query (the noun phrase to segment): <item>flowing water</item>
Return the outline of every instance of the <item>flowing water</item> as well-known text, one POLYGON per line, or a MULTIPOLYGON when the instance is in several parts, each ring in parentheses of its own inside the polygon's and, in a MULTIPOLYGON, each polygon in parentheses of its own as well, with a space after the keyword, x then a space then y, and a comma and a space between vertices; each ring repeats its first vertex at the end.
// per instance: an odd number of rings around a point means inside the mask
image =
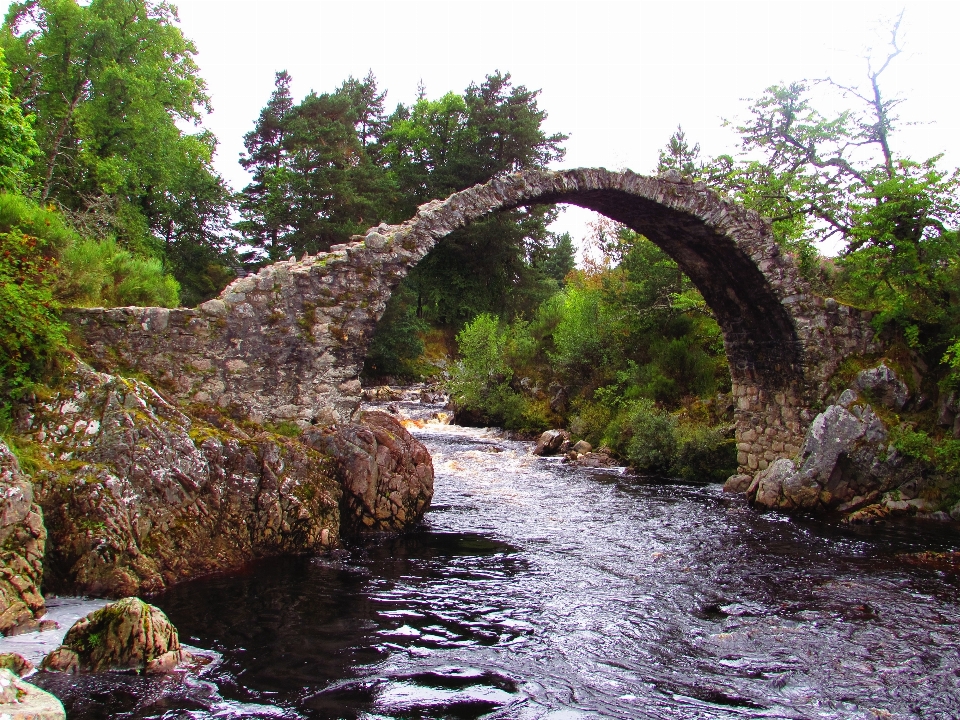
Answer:
MULTIPOLYGON (((215 652, 216 660, 200 673, 157 678, 118 674, 75 677, 40 673, 32 679, 65 699, 69 718, 551 718, 951 718, 960 716, 960 583, 955 576, 906 563, 903 554, 925 549, 955 549, 960 536, 935 524, 851 529, 756 512, 718 487, 650 481, 619 471, 586 470, 529 454, 533 444, 506 439, 496 431, 460 428, 433 422, 412 430, 433 453, 437 492, 421 531, 402 538, 372 540, 349 547, 336 558, 269 559, 235 574, 187 582, 152 600, 168 613, 186 643, 215 652)), ((421 419, 437 409, 403 401, 400 411, 421 419)))

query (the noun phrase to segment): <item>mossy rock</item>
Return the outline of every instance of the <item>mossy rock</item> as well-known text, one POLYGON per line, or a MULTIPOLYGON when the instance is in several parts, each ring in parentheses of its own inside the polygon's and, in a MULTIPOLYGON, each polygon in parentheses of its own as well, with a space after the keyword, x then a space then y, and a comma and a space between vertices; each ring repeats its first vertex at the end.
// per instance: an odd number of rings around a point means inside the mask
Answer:
POLYGON ((91 613, 74 624, 67 633, 62 645, 44 659, 42 669, 69 673, 126 670, 149 673, 169 672, 189 656, 181 648, 177 631, 161 610, 135 597, 127 597, 91 613))

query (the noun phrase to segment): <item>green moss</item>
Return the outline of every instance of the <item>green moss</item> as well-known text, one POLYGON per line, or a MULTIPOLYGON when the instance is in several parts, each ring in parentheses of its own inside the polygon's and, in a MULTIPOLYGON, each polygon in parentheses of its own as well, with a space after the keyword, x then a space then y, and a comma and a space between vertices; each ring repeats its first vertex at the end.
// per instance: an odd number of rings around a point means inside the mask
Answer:
POLYGON ((268 432, 290 438, 296 438, 302 434, 302 428, 294 422, 290 421, 282 421, 278 423, 264 423, 263 428, 268 432))
POLYGON ((316 340, 313 334, 312 329, 316 322, 316 311, 317 305, 309 301, 305 301, 302 306, 303 312, 297 316, 296 324, 301 328, 300 336, 309 342, 313 344, 316 340))
POLYGON ((43 445, 35 442, 31 439, 20 435, 9 433, 2 433, 0 437, 17 459, 22 472, 29 476, 33 476, 38 472, 50 468, 50 462, 46 450, 43 445))

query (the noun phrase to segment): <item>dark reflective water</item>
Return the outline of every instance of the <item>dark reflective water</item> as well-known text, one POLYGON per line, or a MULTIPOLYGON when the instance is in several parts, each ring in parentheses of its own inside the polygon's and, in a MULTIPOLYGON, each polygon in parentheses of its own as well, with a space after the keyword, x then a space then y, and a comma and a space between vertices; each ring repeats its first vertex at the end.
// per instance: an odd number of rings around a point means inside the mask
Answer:
POLYGON ((234 575, 184 584, 154 600, 174 620, 185 642, 220 653, 221 660, 200 675, 157 679, 120 675, 92 677, 34 676, 43 685, 65 698, 70 717, 511 718, 950 718, 960 716, 960 584, 951 576, 906 564, 897 555, 919 549, 956 549, 959 536, 936 526, 848 530, 756 512, 712 487, 650 482, 613 473, 589 472, 528 455, 530 444, 504 440, 494 432, 430 425, 415 431, 434 454, 437 495, 422 532, 400 539, 383 539, 348 548, 339 558, 271 560, 234 575))

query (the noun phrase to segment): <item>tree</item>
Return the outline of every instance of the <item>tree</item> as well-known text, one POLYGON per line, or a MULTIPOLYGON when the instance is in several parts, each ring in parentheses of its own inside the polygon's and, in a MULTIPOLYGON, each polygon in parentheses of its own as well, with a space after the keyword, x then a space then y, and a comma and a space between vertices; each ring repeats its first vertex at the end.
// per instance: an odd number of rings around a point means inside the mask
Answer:
POLYGON ((335 93, 311 93, 295 105, 289 91, 290 77, 285 71, 276 75, 276 86, 254 129, 244 137, 247 153, 240 162, 253 176, 253 182, 242 191, 240 209, 244 220, 236 225, 246 242, 273 261, 291 254, 314 253, 348 240, 350 235, 364 231, 389 215, 396 195, 392 180, 376 161, 376 151, 383 115, 384 93, 378 93, 372 73, 361 82, 349 77, 335 93))
POLYGON ((291 209, 293 200, 291 159, 286 143, 289 132, 289 118, 294 104, 290 91, 291 77, 285 70, 275 73, 275 88, 252 130, 243 137, 247 154, 241 156, 240 163, 253 176, 252 182, 241 191, 238 208, 243 220, 235 226, 242 234, 246 243, 260 250, 275 261, 288 250, 286 236, 295 229, 291 209))
POLYGON ((670 137, 666 149, 660 151, 657 171, 658 175, 671 170, 693 179, 698 179, 703 168, 703 163, 699 160, 700 146, 698 142, 691 148, 682 127, 678 125, 676 132, 670 137))
MULTIPOLYGON (((461 96, 450 92, 437 100, 421 98, 410 108, 401 107, 391 116, 383 136, 383 156, 402 193, 401 216, 410 216, 419 204, 434 198, 441 198, 501 174, 544 166, 563 157, 564 134, 547 135, 542 127, 547 115, 536 105, 539 92, 513 85, 509 73, 495 72, 479 85, 471 84, 461 96)), ((502 213, 453 233, 413 270, 405 282, 416 292, 418 315, 439 324, 457 328, 479 313, 490 312, 508 319, 518 313, 531 312, 556 286, 545 283, 547 276, 532 261, 548 238, 546 227, 557 211, 540 206, 502 213)))
POLYGON ((798 253, 808 274, 816 276, 819 261, 813 242, 834 239, 843 248, 836 264, 840 272, 829 287, 821 281, 821 289, 856 305, 877 311, 876 327, 894 327, 915 348, 928 352, 936 363, 951 338, 960 337, 960 310, 956 291, 960 258, 957 229, 960 224, 960 171, 940 169, 940 155, 919 162, 897 154, 893 138, 900 119, 894 112, 902 99, 885 97, 880 80, 902 50, 899 36, 902 15, 891 25, 887 53, 879 59, 866 57, 867 79, 866 89, 824 79, 770 87, 750 107, 750 118, 737 127, 742 139, 743 159, 722 156, 709 165, 704 173, 741 202, 772 218, 775 236, 790 249, 798 253), (831 89, 853 104, 852 108, 828 117, 815 109, 811 96, 813 89, 831 89))
POLYGON ((552 241, 541 247, 535 248, 530 257, 530 262, 533 267, 538 269, 546 276, 555 280, 558 284, 562 284, 567 276, 576 266, 574 245, 570 233, 566 232, 552 237, 552 241))
POLYGON ((386 95, 386 91, 378 93, 376 79, 371 69, 363 80, 358 80, 350 76, 338 89, 337 94, 348 98, 355 120, 355 128, 362 147, 368 148, 379 143, 385 124, 386 118, 384 112, 386 95))
POLYGON ((327 250, 331 245, 348 241, 351 235, 360 233, 388 216, 395 193, 393 182, 384 170, 375 163, 361 141, 357 129, 359 112, 350 94, 338 91, 332 94, 310 94, 293 109, 289 122, 288 148, 291 158, 291 185, 293 193, 293 229, 288 238, 289 248, 297 254, 327 250))
POLYGON ((2 41, 12 71, 14 92, 20 97, 26 110, 36 116, 35 132, 42 155, 32 170, 41 202, 54 201, 73 216, 93 214, 88 224, 139 253, 163 253, 171 237, 203 243, 216 256, 220 219, 226 211, 227 189, 210 165, 216 142, 208 131, 183 132, 182 123, 198 123, 210 104, 195 62, 196 47, 181 34, 173 5, 147 0, 93 0, 83 6, 75 0, 31 0, 12 4, 5 19, 2 41), (204 202, 189 202, 199 187, 204 186, 204 202))
POLYGON ((10 74, 6 66, 2 48, 0 48, 0 191, 17 191, 27 178, 27 170, 39 153, 39 149, 35 141, 32 125, 33 116, 23 116, 19 101, 10 95, 10 74))

